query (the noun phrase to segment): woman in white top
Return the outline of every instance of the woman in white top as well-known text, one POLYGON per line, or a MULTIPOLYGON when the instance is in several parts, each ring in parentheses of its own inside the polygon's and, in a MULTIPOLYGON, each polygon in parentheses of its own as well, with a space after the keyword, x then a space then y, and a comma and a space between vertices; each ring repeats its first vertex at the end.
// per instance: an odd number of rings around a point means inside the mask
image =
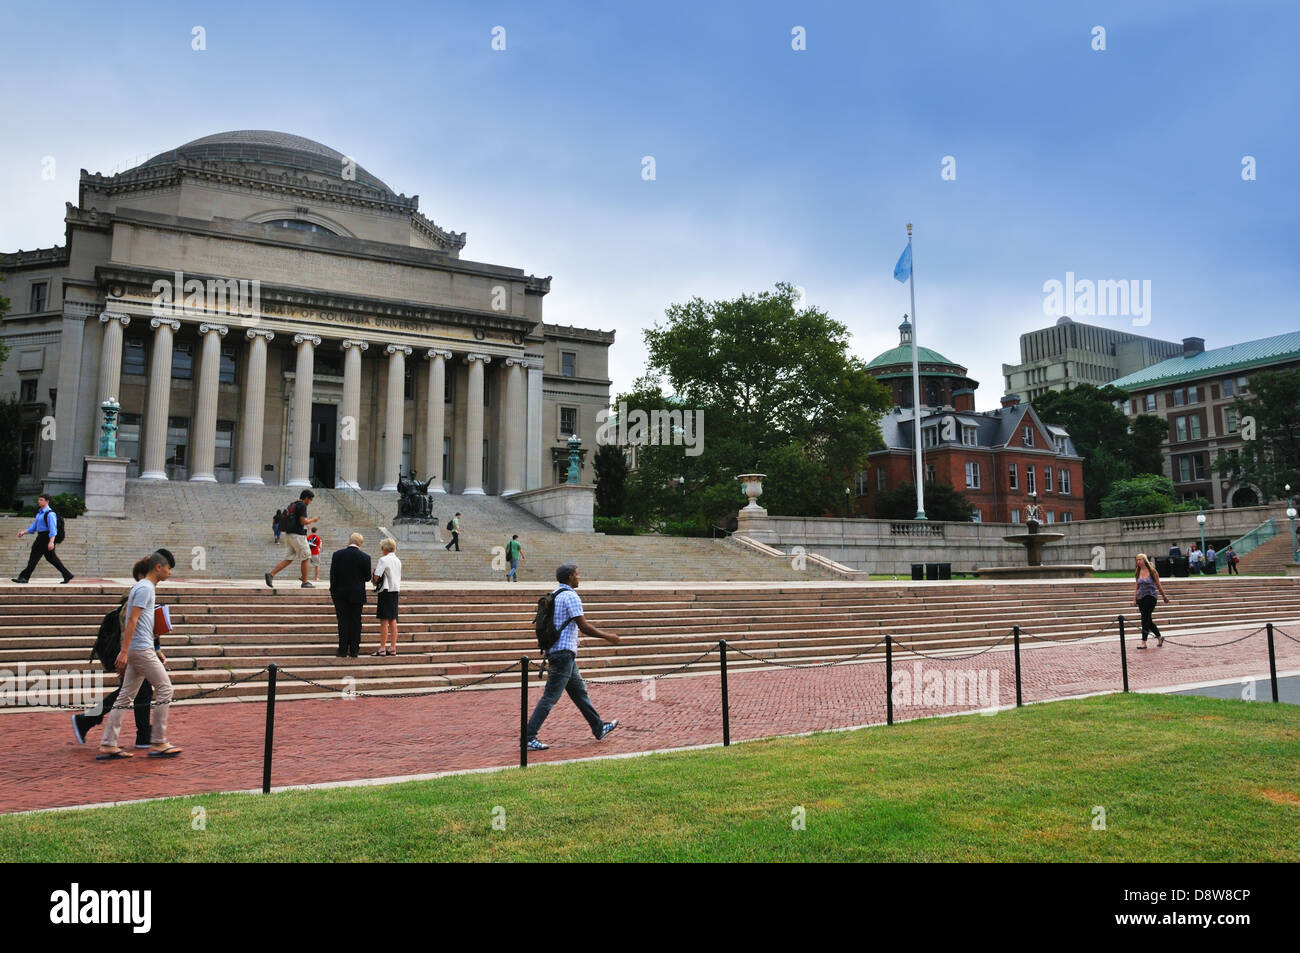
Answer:
POLYGON ((396 656, 398 606, 401 577, 401 562, 395 554, 396 542, 391 538, 386 538, 380 543, 382 555, 375 566, 372 581, 377 591, 377 617, 380 621, 381 645, 375 656, 396 656), (386 647, 391 638, 391 649, 386 647))

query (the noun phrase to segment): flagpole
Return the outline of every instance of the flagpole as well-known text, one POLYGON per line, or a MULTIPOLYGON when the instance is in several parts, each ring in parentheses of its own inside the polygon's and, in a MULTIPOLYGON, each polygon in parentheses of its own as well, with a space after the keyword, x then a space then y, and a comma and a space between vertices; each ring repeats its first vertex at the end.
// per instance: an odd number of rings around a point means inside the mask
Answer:
POLYGON ((921 403, 920 399, 917 321, 914 285, 914 255, 910 254, 912 246, 912 223, 907 223, 909 257, 911 264, 909 271, 909 286, 912 314, 912 373, 916 485, 917 507, 916 520, 926 520, 923 498, 923 475, 921 425, 921 403))

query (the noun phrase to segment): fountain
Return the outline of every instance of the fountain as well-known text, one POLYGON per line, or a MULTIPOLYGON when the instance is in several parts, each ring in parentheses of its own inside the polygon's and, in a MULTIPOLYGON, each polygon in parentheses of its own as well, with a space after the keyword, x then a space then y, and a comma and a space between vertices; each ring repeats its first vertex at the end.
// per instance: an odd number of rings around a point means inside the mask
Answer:
POLYGON ((982 578, 1034 579, 1067 578, 1078 578, 1090 575, 1092 571, 1091 564, 1068 564, 1042 565, 1042 551, 1045 545, 1064 539, 1065 533, 1040 531, 1041 521, 1035 493, 1030 493, 1026 513, 1027 532, 1003 536, 1004 541, 1024 546, 1028 562, 1026 566, 982 567, 976 569, 976 574, 982 578))

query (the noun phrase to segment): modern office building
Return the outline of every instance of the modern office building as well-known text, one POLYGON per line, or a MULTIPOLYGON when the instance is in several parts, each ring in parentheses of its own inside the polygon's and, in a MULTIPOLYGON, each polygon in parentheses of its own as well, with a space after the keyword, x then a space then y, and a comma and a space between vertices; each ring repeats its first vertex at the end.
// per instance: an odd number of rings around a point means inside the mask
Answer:
POLYGON ((1182 353, 1182 344, 1137 335, 1129 332, 1076 322, 1068 317, 1060 317, 1054 326, 1020 335, 1020 364, 1002 364, 1007 393, 1021 394, 1027 401, 1047 391, 1062 391, 1082 383, 1102 386, 1118 378, 1182 353))

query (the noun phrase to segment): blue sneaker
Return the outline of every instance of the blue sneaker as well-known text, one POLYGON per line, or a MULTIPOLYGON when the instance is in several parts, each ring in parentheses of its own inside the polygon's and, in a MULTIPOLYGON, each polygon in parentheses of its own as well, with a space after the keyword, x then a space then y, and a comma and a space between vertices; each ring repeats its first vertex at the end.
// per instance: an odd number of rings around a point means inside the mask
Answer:
POLYGON ((84 730, 81 726, 81 718, 84 716, 73 714, 72 721, 74 734, 77 744, 81 745, 85 745, 84 730))
POLYGON ((542 751, 550 749, 548 745, 535 738, 528 741, 527 746, 530 751, 542 751))
POLYGON ((597 740, 602 740, 610 734, 618 726, 619 721, 616 719, 609 722, 605 722, 602 726, 601 733, 598 735, 597 740))

